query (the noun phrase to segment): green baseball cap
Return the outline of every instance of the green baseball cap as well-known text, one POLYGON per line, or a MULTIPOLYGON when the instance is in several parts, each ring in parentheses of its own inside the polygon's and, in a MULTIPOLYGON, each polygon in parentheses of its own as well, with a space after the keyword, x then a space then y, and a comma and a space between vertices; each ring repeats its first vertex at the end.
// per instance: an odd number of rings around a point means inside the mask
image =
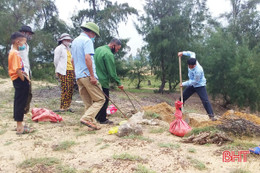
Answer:
POLYGON ((84 28, 88 29, 92 31, 99 36, 100 36, 99 32, 99 28, 98 25, 92 22, 90 22, 86 23, 86 24, 81 26, 82 30, 84 28))

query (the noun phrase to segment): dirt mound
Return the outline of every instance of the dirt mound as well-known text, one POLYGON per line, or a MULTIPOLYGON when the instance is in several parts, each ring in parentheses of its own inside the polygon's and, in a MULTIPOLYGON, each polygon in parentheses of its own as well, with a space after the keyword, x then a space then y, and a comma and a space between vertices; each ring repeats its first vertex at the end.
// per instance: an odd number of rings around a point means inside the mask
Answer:
MULTIPOLYGON (((230 110, 226 112, 217 120, 219 121, 215 121, 207 120, 203 121, 203 119, 201 121, 199 116, 203 116, 204 115, 199 115, 198 117, 190 115, 190 123, 189 125, 193 127, 199 127, 214 126, 222 124, 225 122, 226 123, 234 119, 243 119, 253 123, 257 125, 260 125, 260 117, 257 116, 253 114, 248 114, 231 110, 230 110)), ((204 119, 208 119, 207 117, 204 119)))
POLYGON ((226 132, 230 132, 234 134, 235 135, 240 136, 244 135, 245 136, 260 136, 260 126, 255 124, 252 122, 248 120, 242 119, 230 119, 223 121, 223 123, 217 126, 217 128, 226 132))
POLYGON ((216 126, 217 128, 226 132, 230 132, 234 134, 234 135, 241 136, 245 135, 248 136, 260 136, 260 117, 257 116, 252 114, 248 114, 240 112, 236 112, 232 110, 230 110, 226 112, 217 120, 219 121, 204 121, 200 119, 195 116, 191 116, 189 125, 193 127, 201 127, 216 126))
POLYGON ((192 127, 204 127, 215 126, 221 124, 221 121, 217 120, 219 121, 210 121, 212 120, 206 121, 198 121, 198 120, 194 118, 190 118, 190 123, 188 124, 192 127))
POLYGON ((143 109, 147 112, 152 112, 156 113, 160 115, 163 121, 165 121, 169 123, 173 121, 174 119, 174 114, 175 108, 171 106, 165 102, 152 106, 143 107, 143 109))
POLYGON ((254 124, 259 125, 260 125, 260 117, 257 116, 253 114, 248 114, 236 111, 230 110, 226 112, 222 115, 221 119, 223 120, 228 119, 244 119, 254 123, 254 124))

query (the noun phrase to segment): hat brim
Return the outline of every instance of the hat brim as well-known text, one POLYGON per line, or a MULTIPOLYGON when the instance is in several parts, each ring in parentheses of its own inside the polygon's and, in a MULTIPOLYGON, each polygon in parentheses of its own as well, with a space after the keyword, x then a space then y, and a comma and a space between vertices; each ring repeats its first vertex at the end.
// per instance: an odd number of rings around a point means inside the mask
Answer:
POLYGON ((28 32, 32 34, 34 34, 34 32, 27 30, 19 30, 19 32, 28 32))
POLYGON ((101 36, 99 35, 101 34, 97 33, 90 28, 84 27, 86 26, 82 26, 79 28, 84 29, 88 29, 95 33, 99 38, 101 36))
POLYGON ((68 36, 64 37, 62 39, 58 39, 58 41, 67 40, 72 40, 72 38, 68 36))

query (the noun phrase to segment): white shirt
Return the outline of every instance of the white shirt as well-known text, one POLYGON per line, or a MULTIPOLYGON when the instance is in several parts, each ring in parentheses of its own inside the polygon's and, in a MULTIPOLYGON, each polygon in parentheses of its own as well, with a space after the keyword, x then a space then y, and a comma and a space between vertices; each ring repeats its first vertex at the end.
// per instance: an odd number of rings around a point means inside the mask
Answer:
POLYGON ((61 44, 55 48, 54 53, 54 59, 55 73, 58 73, 62 75, 66 75, 67 65, 67 49, 65 45, 61 44))
MULTIPOLYGON (((26 43, 25 42, 26 48, 23 50, 19 50, 19 53, 21 57, 22 61, 24 65, 24 70, 29 77, 31 77, 30 61, 29 60, 29 45, 26 43)), ((11 50, 13 47, 14 46, 11 46, 11 50)))

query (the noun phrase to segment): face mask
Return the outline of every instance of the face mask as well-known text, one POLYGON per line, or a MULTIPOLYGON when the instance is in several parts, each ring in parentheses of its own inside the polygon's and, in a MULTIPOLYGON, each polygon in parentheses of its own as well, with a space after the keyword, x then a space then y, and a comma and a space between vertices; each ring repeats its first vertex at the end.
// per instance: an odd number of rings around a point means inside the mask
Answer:
POLYGON ((18 46, 19 51, 25 50, 26 49, 26 45, 24 43, 23 46, 18 46))
POLYGON ((92 38, 91 39, 94 44, 95 41, 95 37, 94 37, 92 38))
POLYGON ((32 35, 28 34, 25 34, 25 38, 26 36, 27 40, 31 40, 32 39, 32 35))
POLYGON ((66 41, 61 42, 67 47, 69 47, 71 43, 67 41, 66 41))
POLYGON ((115 45, 111 50, 113 54, 117 53, 115 51, 115 45))

